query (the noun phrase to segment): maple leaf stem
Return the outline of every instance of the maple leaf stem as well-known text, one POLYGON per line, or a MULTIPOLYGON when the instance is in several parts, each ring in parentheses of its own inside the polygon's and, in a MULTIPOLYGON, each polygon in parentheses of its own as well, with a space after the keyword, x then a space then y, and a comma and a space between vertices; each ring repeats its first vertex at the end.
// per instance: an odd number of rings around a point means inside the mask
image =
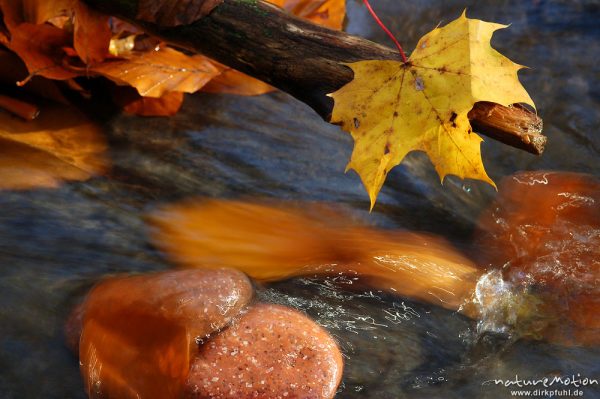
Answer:
POLYGON ((398 49, 404 63, 407 63, 407 58, 404 52, 402 47, 399 42, 391 32, 380 19, 375 12, 370 4, 368 0, 363 0, 363 1, 369 12, 376 22, 392 40, 398 49))

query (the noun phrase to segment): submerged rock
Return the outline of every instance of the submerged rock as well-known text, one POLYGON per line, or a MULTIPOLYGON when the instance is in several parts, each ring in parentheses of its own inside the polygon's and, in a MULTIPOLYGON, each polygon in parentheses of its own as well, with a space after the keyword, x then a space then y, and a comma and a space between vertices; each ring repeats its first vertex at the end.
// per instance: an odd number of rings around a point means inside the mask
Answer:
POLYGON ((600 180, 589 175, 561 172, 542 172, 519 172, 500 183, 498 199, 480 219, 476 236, 482 263, 491 267, 501 267, 505 282, 519 290, 526 290, 538 299, 539 303, 529 303, 534 308, 527 311, 536 313, 536 331, 530 332, 554 341, 569 344, 591 344, 600 343, 600 326, 597 315, 600 310, 600 180))
POLYGON ((188 396, 194 398, 330 398, 334 396, 342 375, 343 363, 341 353, 335 341, 326 331, 300 312, 280 305, 260 304, 253 307, 229 328, 202 346, 198 355, 193 362, 187 384, 188 396))
POLYGON ((242 397, 283 398, 332 398, 341 380, 343 365, 341 353, 335 341, 326 331, 300 312, 280 305, 259 304, 246 308, 253 294, 252 285, 245 275, 235 270, 219 269, 193 269, 110 279, 96 286, 83 303, 74 309, 65 326, 68 347, 79 351, 81 369, 87 394, 91 398, 152 398, 163 399, 187 397, 200 398, 238 398, 242 397))
MULTIPOLYGON (((120 278, 109 279, 93 289, 82 306, 82 331, 79 348, 81 371, 89 398, 176 398, 181 395, 188 373, 191 355, 196 349, 196 337, 204 338, 227 325, 252 298, 253 288, 247 277, 239 271, 225 269, 207 270, 194 270, 174 271, 120 278)), ((77 324, 76 314, 73 318, 73 332, 77 324)))

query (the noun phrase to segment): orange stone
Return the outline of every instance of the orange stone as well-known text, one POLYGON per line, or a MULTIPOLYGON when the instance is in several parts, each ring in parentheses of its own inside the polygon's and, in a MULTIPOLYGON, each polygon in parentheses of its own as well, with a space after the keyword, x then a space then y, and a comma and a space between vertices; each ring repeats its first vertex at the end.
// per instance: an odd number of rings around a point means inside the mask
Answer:
POLYGON ((204 338, 227 325, 251 299, 253 292, 251 284, 247 277, 239 271, 220 269, 208 270, 196 269, 110 279, 96 286, 83 304, 83 329, 79 346, 80 364, 86 390, 90 398, 151 398, 163 399, 180 397, 189 371, 191 355, 197 349, 196 338, 204 338))
POLYGON ((197 398, 282 398, 333 398, 342 376, 343 364, 341 353, 335 341, 326 331, 300 312, 283 306, 268 304, 260 304, 250 308, 248 312, 222 333, 201 346, 190 370, 186 397, 197 398))
POLYGON ((479 251, 485 254, 482 259, 484 265, 491 267, 502 267, 505 280, 519 286, 528 288, 546 302, 539 309, 549 313, 550 326, 545 335, 553 340, 572 344, 600 342, 600 327, 597 316, 600 305, 600 179, 584 174, 557 172, 523 172, 505 179, 499 186, 499 198, 480 219, 476 235, 479 251))

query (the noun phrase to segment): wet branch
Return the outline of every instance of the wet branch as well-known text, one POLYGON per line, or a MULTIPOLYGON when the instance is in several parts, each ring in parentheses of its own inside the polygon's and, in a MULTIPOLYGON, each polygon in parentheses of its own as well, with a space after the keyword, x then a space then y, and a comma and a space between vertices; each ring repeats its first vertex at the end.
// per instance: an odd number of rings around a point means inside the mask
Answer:
MULTIPOLYGON (((89 4, 107 13, 127 20, 140 26, 149 33, 160 37, 170 43, 208 56, 222 63, 269 83, 293 96, 310 106, 326 120, 330 119, 334 101, 325 94, 332 93, 353 79, 353 72, 341 63, 372 59, 399 60, 398 51, 349 34, 324 28, 292 16, 261 0, 226 0, 205 17, 191 24, 174 27, 163 27, 137 19, 138 0, 84 0, 89 4)), ((542 121, 536 114, 521 107, 505 107, 490 103, 476 103, 469 116, 475 131, 509 145, 537 155, 542 154, 547 138, 541 134, 542 121)))

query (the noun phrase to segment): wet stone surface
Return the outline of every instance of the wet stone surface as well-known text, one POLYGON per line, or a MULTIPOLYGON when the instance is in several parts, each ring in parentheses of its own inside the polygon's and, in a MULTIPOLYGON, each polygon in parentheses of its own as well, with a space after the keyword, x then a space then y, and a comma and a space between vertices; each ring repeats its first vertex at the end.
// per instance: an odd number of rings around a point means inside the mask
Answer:
POLYGON ((243 313, 227 330, 200 346, 199 352, 192 364, 187 382, 187 395, 193 398, 220 398, 263 397, 283 399, 287 397, 300 398, 333 398, 342 375, 343 365, 342 355, 335 341, 324 329, 301 313, 290 308, 271 304, 256 304, 243 313))
POLYGON ((226 327, 253 298, 253 289, 247 277, 239 271, 228 269, 202 270, 203 269, 170 271, 107 279, 94 287, 82 304, 76 308, 66 324, 67 344, 73 346, 77 336, 81 335, 77 352, 86 391, 91 398, 117 397, 122 398, 159 398, 180 397, 188 374, 191 354, 195 352, 197 338, 205 338, 226 327), (82 330, 77 331, 78 323, 82 330))

